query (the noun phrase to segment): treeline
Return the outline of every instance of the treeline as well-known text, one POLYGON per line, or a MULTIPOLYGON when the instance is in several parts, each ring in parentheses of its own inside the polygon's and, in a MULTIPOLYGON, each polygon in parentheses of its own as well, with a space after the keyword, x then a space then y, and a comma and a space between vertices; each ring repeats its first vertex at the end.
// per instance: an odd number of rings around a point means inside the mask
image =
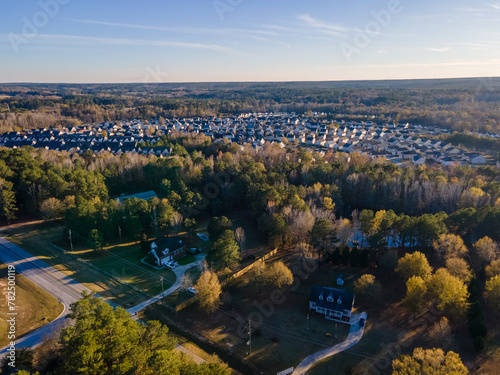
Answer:
POLYGON ((286 111, 301 114, 310 111, 324 112, 343 117, 374 116, 380 121, 398 121, 440 126, 458 131, 484 132, 500 132, 500 91, 496 84, 481 84, 480 80, 476 86, 467 85, 462 88, 400 88, 338 86, 319 83, 315 85, 295 83, 252 84, 158 85, 66 85, 0 86, 0 94, 5 94, 0 100, 0 131, 15 130, 46 126, 47 122, 53 121, 52 126, 59 126, 78 121, 89 123, 137 118, 143 119, 201 116, 221 116, 252 112, 286 111))
POLYGON ((24 213, 35 212, 49 218, 64 217, 68 225, 88 235, 92 229, 98 229, 107 240, 117 237, 120 227, 129 237, 137 239, 142 233, 153 234, 159 230, 168 230, 183 220, 208 213, 213 216, 238 210, 250 212, 273 246, 303 241, 318 220, 328 220, 337 226, 337 232, 349 232, 342 225, 342 217, 356 225, 356 213, 364 209, 417 217, 424 215, 448 217, 446 227, 472 241, 474 232, 497 237, 498 212, 500 208, 500 183, 496 179, 499 170, 494 167, 457 167, 446 170, 424 167, 400 167, 382 160, 377 161, 355 154, 349 156, 339 153, 324 156, 302 149, 286 150, 269 144, 261 150, 235 145, 211 144, 208 139, 192 137, 165 138, 175 151, 173 157, 161 158, 129 154, 113 155, 106 153, 95 155, 89 150, 79 155, 27 148, 19 149, 0 149, 0 219, 11 221, 24 213), (148 202, 135 199, 120 203, 114 198, 124 193, 134 193, 154 189, 159 198, 148 202))
POLYGON ((75 374, 88 375, 100 374, 105 375, 149 375, 165 374, 188 375, 229 375, 231 370, 214 355, 206 362, 198 365, 186 355, 175 350, 176 341, 169 333, 168 328, 157 321, 149 321, 145 324, 132 319, 129 313, 119 306, 115 309, 100 298, 85 294, 82 299, 72 304, 69 317, 74 320, 74 324, 61 330, 60 337, 46 339, 43 344, 34 349, 25 348, 16 350, 16 370, 9 366, 9 361, 6 357, 1 364, 2 373, 36 374, 35 370, 40 368, 44 369, 43 373, 54 375, 71 375, 75 374))
POLYGON ((471 149, 484 150, 490 150, 498 152, 498 156, 500 161, 500 138, 494 138, 486 136, 481 136, 473 134, 461 133, 454 133, 451 135, 441 135, 440 138, 446 142, 448 142, 454 145, 462 145, 466 147, 471 149))

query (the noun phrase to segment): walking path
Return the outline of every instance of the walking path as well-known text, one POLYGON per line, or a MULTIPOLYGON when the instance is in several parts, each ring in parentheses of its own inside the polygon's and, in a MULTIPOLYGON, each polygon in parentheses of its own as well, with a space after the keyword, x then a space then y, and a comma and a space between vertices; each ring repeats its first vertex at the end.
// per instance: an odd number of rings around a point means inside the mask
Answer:
MULTIPOLYGON (((346 350, 350 348, 359 342, 363 335, 364 331, 364 325, 362 328, 356 321, 351 325, 348 337, 345 341, 341 343, 313 354, 307 357, 300 363, 292 374, 293 375, 305 375, 308 370, 315 364, 320 361, 326 358, 334 355, 346 350)), ((366 319, 367 315, 366 313, 360 313, 357 319, 366 319)))

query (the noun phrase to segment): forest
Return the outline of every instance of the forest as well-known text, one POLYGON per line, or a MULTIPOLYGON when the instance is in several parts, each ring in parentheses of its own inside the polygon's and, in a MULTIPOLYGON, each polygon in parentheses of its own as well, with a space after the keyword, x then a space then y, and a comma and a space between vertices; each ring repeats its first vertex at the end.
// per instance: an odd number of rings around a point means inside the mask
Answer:
POLYGON ((79 85, 51 84, 0 84, 0 132, 15 131, 43 127, 54 127, 130 119, 149 119, 161 116, 168 118, 197 116, 201 117, 234 115, 250 112, 295 112, 300 114, 312 111, 323 112, 334 118, 366 119, 367 115, 377 121, 407 122, 425 125, 433 125, 461 132, 477 132, 500 133, 500 80, 491 78, 476 79, 354 82, 292 82, 286 83, 140 84, 79 85))
POLYGON ((99 154, 88 152, 73 155, 29 148, 0 150, 0 219, 10 221, 27 214, 41 215, 48 218, 65 218, 68 228, 77 229, 85 236, 97 228, 105 239, 117 237, 117 229, 120 225, 132 239, 139 239, 143 233, 152 234, 159 228, 167 229, 184 219, 209 214, 215 216, 236 210, 249 213, 273 246, 288 245, 300 241, 318 219, 333 219, 339 225, 346 218, 352 228, 359 227, 359 217, 361 210, 384 211, 394 238, 399 238, 402 245, 427 246, 442 233, 450 232, 462 235, 470 244, 485 235, 500 241, 500 185, 496 166, 447 168, 403 167, 357 154, 336 153, 324 155, 302 149, 281 149, 271 144, 258 151, 236 145, 213 144, 202 137, 180 136, 167 139, 173 146, 173 156, 165 159, 152 156, 99 154), (116 197, 123 193, 134 193, 154 189, 159 198, 147 202, 135 198, 118 204, 116 197))
MULTIPOLYGON (((498 168, 493 166, 436 168, 398 166, 381 159, 376 160, 357 154, 332 153, 324 155, 301 148, 285 149, 269 144, 259 150, 232 144, 211 143, 209 139, 195 135, 179 135, 162 139, 174 149, 169 158, 128 154, 115 155, 107 153, 95 155, 90 151, 76 154, 29 148, 0 148, 0 219, 7 223, 26 218, 60 220, 71 230, 75 239, 90 240, 98 251, 109 242, 116 242, 121 235, 148 248, 148 239, 163 233, 193 232, 199 219, 211 217, 208 232, 211 239, 219 238, 211 246, 207 259, 221 275, 240 258, 235 236, 224 216, 239 211, 253 221, 270 248, 278 248, 295 254, 290 269, 287 284, 308 271, 306 259, 313 258, 322 263, 386 269, 389 264, 406 283, 407 291, 403 304, 417 313, 434 298, 453 325, 467 312, 475 350, 484 350, 487 332, 481 299, 486 295, 492 307, 499 305, 500 272, 497 244, 500 240, 500 185, 498 168), (117 196, 154 189, 158 196, 147 201, 135 198, 118 201, 117 196), (430 253, 447 267, 433 271, 424 253, 430 253), (486 292, 481 291, 478 280, 486 281, 486 292)), ((63 331, 60 373, 73 373, 83 349, 101 356, 90 338, 81 334, 91 320, 101 321, 94 315, 113 313, 97 306, 97 300, 87 297, 72 308, 77 326, 63 331)), ((176 366, 176 373, 212 373, 173 358, 170 340, 148 354, 132 351, 144 364, 143 373, 155 373, 157 366, 176 366)), ((354 284, 356 293, 363 302, 380 293, 381 287, 372 274, 364 274, 354 284)), ((154 337, 148 338, 148 330, 160 331, 164 329, 150 322, 144 327, 128 321, 121 311, 115 311, 115 319, 125 326, 131 325, 154 344, 158 342, 154 337)), ((81 365, 92 372, 93 365, 107 373, 113 373, 112 364, 120 359, 109 357, 107 351, 99 361, 90 360, 81 365)), ((225 374, 224 366, 214 362, 213 373, 225 374)), ((269 273, 282 274, 281 270, 271 267, 269 273)), ((67 241, 68 235, 65 230, 60 236, 67 241)))

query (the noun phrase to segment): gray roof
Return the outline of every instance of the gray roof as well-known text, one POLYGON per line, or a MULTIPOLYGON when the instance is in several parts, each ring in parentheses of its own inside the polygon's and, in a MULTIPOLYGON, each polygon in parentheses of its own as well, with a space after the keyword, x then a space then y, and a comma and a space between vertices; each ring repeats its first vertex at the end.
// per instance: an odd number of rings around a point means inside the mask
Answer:
POLYGON ((144 192, 128 195, 126 195, 118 197, 119 201, 122 202, 126 199, 130 199, 135 198, 146 200, 146 201, 150 199, 150 198, 157 197, 157 194, 153 191, 146 191, 148 192, 144 192))
POLYGON ((344 290, 340 290, 332 288, 327 287, 313 286, 311 292, 309 300, 316 303, 317 306, 332 310, 339 311, 347 310, 351 311, 354 305, 355 295, 344 290), (332 301, 328 301, 328 297, 332 297, 332 301), (319 299, 321 295, 324 299, 319 299))

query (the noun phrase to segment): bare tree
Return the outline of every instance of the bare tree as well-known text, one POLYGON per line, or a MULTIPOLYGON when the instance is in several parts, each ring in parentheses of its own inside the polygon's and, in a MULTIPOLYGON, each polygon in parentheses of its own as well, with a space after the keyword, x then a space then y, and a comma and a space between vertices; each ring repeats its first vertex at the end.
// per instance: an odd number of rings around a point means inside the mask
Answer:
POLYGON ((179 212, 175 212, 172 217, 170 222, 175 232, 179 232, 180 229, 183 222, 183 217, 179 212))
POLYGON ((245 247, 246 238, 244 229, 242 227, 238 227, 235 231, 235 238, 238 243, 241 252, 242 251, 243 251, 245 247))
POLYGON ((347 244, 349 240, 351 240, 355 232, 354 227, 350 220, 348 219, 341 219, 337 221, 336 220, 335 224, 337 235, 343 245, 347 244))
POLYGON ((293 209, 290 205, 284 208, 284 215, 290 227, 290 234, 292 237, 294 242, 302 242, 306 241, 311 230, 315 222, 315 219, 313 215, 310 211, 305 211, 293 209))
POLYGON ((186 272, 183 276, 182 279, 182 285, 181 287, 186 290, 190 287, 193 286, 193 279, 191 275, 186 272))

